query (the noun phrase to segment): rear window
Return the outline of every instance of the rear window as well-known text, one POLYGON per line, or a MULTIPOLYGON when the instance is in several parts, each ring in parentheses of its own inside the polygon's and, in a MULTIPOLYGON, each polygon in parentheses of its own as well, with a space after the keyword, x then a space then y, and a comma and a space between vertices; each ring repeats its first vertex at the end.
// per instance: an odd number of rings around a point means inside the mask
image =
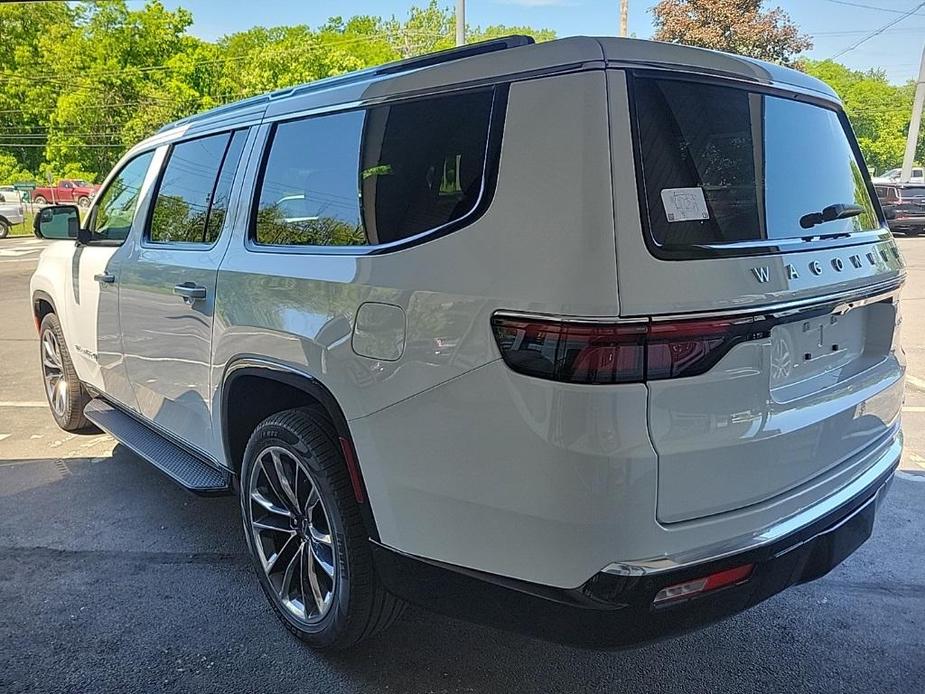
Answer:
POLYGON ((772 245, 774 241, 875 230, 881 226, 870 197, 862 169, 838 113, 816 105, 738 88, 688 81, 635 76, 634 81, 635 124, 643 188, 642 194, 651 242, 660 250, 697 255, 697 250, 736 252, 743 249, 772 245))
POLYGON ((920 187, 905 187, 899 190, 899 195, 904 199, 925 199, 925 186, 920 187))
POLYGON ((260 184, 254 232, 257 244, 327 246, 380 245, 402 240, 462 219, 475 209, 482 195, 486 174, 486 156, 494 90, 488 90, 437 97, 279 123, 275 127, 260 184))

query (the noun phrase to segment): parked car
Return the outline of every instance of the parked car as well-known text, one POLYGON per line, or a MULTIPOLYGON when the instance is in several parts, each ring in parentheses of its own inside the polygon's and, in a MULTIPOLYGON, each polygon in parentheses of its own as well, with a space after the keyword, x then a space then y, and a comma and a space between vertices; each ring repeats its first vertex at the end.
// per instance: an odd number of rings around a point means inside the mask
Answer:
POLYGON ((11 185, 0 185, 0 195, 2 195, 6 202, 12 203, 15 202, 23 202, 23 193, 11 185))
POLYGON ((407 600, 449 613, 585 646, 623 647, 710 623, 828 572, 867 539, 901 454, 904 361, 899 342, 899 294, 905 266, 863 172, 859 151, 836 94, 820 80, 777 65, 668 43, 581 37, 535 44, 522 36, 453 49, 248 100, 173 123, 131 149, 110 174, 81 227, 75 206, 46 207, 34 227, 43 238, 77 240, 48 244, 30 284, 52 416, 66 432, 98 425, 188 489, 201 494, 239 493, 244 531, 260 585, 284 626, 314 647, 348 647, 390 624, 407 600))
POLYGON ((32 202, 38 205, 44 205, 50 203, 63 203, 72 202, 82 207, 89 207, 93 198, 99 187, 81 179, 64 179, 57 182, 54 186, 48 187, 39 186, 32 191, 31 198, 32 202))
POLYGON ((890 185, 878 185, 874 187, 886 213, 890 229, 894 232, 899 232, 910 235, 918 235, 925 232, 925 185, 908 183, 897 183, 890 185))
POLYGON ((11 226, 24 223, 24 208, 18 197, 12 200, 8 201, 6 192, 0 192, 0 239, 6 238, 9 234, 11 226))
MULTIPOLYGON (((875 184, 883 184, 899 182, 901 180, 902 168, 896 168, 884 172, 881 176, 872 178, 875 184)), ((913 167, 911 177, 909 182, 916 183, 925 183, 925 168, 921 167, 913 167)))

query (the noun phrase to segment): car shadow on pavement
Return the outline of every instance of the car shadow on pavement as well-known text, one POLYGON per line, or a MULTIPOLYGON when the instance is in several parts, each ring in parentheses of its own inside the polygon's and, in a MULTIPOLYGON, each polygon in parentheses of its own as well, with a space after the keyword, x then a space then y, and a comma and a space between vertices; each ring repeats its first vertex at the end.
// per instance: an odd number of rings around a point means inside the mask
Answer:
POLYGON ((279 624, 261 593, 247 556, 236 497, 201 499, 187 493, 119 445, 108 458, 0 460, 0 639, 16 647, 0 649, 0 689, 7 691, 171 691, 480 692, 624 690, 636 692, 924 691, 925 681, 920 655, 925 645, 925 576, 919 512, 925 484, 897 478, 871 541, 841 567, 819 582, 795 588, 748 612, 696 633, 620 653, 585 651, 455 620, 413 608, 391 629, 348 652, 315 653, 294 638, 279 624))

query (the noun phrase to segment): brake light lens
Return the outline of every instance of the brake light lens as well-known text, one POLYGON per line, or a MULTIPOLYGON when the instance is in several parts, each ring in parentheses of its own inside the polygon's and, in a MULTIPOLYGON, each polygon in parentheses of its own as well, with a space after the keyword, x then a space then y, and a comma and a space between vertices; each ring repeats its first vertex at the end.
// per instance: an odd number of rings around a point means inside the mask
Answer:
POLYGON ((697 596, 729 586, 743 583, 750 578, 754 564, 748 564, 719 572, 700 578, 666 587, 657 593, 653 601, 653 606, 660 606, 697 596))
POLYGON ((563 382, 590 384, 638 383, 646 381, 701 374, 713 367, 734 345, 744 341, 768 337, 771 325, 762 316, 731 320, 690 320, 660 323, 644 322, 598 323, 514 316, 497 313, 492 318, 492 328, 504 361, 513 370, 527 375, 563 382))

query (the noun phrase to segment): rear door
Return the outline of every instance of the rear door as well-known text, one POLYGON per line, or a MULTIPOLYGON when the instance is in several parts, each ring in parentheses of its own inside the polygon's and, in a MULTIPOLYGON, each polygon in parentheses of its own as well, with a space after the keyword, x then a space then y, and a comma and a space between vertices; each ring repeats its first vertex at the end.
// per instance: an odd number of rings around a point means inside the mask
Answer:
POLYGON ((140 240, 124 264, 120 290, 120 313, 124 337, 125 362, 141 414, 206 454, 213 454, 211 432, 210 378, 212 325, 217 269, 227 247, 232 219, 228 218, 235 174, 247 140, 246 129, 201 137, 171 145, 140 240))
POLYGON ((862 464, 868 452, 894 433, 902 398, 902 365, 893 335, 899 320, 895 291, 904 275, 902 260, 886 226, 848 127, 837 106, 818 97, 713 79, 614 70, 609 72, 619 293, 624 316, 648 318, 662 347, 649 351, 649 427, 659 458, 657 515, 663 523, 686 521, 763 503, 829 472, 862 464))

